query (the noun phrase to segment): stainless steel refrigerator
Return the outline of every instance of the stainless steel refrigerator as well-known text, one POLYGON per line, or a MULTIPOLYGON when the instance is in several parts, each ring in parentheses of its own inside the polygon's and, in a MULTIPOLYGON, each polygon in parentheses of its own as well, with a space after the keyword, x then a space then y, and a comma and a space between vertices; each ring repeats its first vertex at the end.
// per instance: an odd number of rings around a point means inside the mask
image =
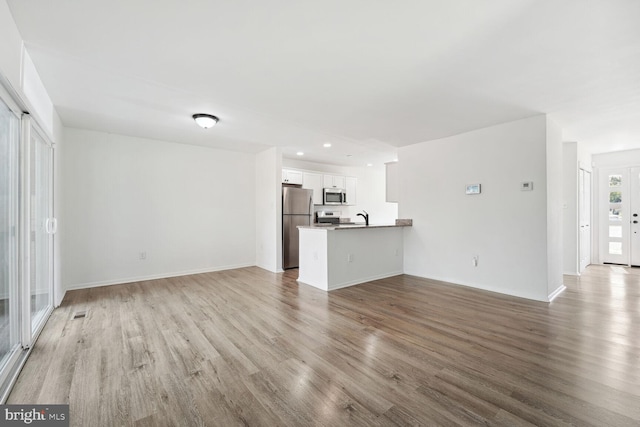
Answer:
POLYGON ((283 269, 296 268, 299 266, 299 237, 298 226, 310 225, 312 221, 313 209, 313 190, 298 188, 300 187, 283 186, 282 190, 283 196, 282 204, 283 218, 282 222, 283 236, 283 269))

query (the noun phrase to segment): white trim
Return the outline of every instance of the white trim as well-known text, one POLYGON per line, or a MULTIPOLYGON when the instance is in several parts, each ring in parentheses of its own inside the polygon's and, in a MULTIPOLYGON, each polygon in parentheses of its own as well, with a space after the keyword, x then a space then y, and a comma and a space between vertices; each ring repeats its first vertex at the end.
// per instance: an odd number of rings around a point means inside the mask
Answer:
MULTIPOLYGON (((20 350, 14 354, 16 355, 10 359, 13 366, 6 372, 4 380, 0 386, 5 386, 1 388, 3 393, 0 397, 0 404, 5 404, 7 399, 13 388, 22 369, 28 358, 32 349, 31 348, 26 350, 20 350)), ((9 365, 5 365, 8 367, 9 365)))
POLYGON ((329 287, 328 291, 330 291, 352 286, 369 282, 396 276, 404 274, 401 270, 399 271, 393 272, 376 275, 365 278, 357 279, 359 280, 345 282, 338 284, 330 286, 329 287))
POLYGON ((0 398, 0 404, 4 404, 5 401, 17 376, 15 370, 16 365, 24 351, 21 347, 19 342, 15 344, 11 349, 7 351, 8 358, 2 366, 3 369, 0 370, 0 389, 4 392, 0 398))
POLYGON ((0 97, 7 105, 11 111, 19 117, 22 113, 22 112, 27 110, 26 106, 22 100, 18 93, 12 86, 8 80, 0 73, 0 97))
POLYGON ((30 148, 31 128, 31 118, 28 113, 24 113, 21 118, 20 150, 20 223, 19 244, 20 262, 19 266, 20 274, 19 280, 20 298, 20 341, 23 348, 27 349, 32 346, 31 320, 30 269, 31 262, 30 253, 31 246, 30 225, 31 199, 30 195, 31 187, 30 178, 31 164, 30 160, 31 152, 30 148))
POLYGON ((578 277, 582 274, 574 272, 564 272, 563 275, 569 276, 573 276, 578 277))
POLYGON ((251 262, 246 264, 240 264, 200 269, 178 272, 157 274, 153 275, 119 279, 93 282, 70 285, 64 288, 66 294, 66 291, 99 287, 131 283, 168 278, 213 272, 229 270, 240 268, 252 267, 257 266, 251 262))
POLYGON ((58 299, 57 300, 57 296, 56 294, 56 298, 53 303, 54 308, 58 308, 61 304, 66 294, 66 289, 62 289, 61 292, 62 294, 60 298, 58 299))
POLYGON ((533 297, 532 295, 519 294, 513 293, 506 293, 504 290, 491 287, 473 284, 454 282, 450 279, 444 278, 430 277, 422 276, 418 274, 405 271, 404 274, 425 279, 436 281, 446 285, 462 286, 491 292, 507 296, 525 299, 534 301, 543 302, 550 302, 545 298, 549 297, 543 297, 543 299, 533 297))
POLYGON ((397 272, 387 273, 373 276, 366 278, 353 281, 345 282, 335 285, 333 285, 326 289, 320 285, 314 285, 306 281, 298 279, 296 280, 298 284, 300 284, 313 287, 317 289, 322 290, 326 292, 335 290, 351 286, 362 284, 381 279, 398 276, 403 274, 402 270, 397 272))
POLYGON ((557 296, 565 290, 567 289, 566 286, 562 285, 558 288, 548 296, 548 302, 552 302, 557 296))

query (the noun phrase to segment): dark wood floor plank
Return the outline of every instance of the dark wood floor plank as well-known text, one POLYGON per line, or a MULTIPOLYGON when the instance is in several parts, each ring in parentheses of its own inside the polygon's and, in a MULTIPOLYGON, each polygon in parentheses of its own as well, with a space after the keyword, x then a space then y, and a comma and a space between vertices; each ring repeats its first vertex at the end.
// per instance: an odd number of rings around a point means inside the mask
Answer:
POLYGON ((624 426, 640 424, 640 333, 640 269, 593 265, 581 277, 564 277, 568 289, 550 304, 516 298, 407 275, 401 275, 327 293, 295 282, 297 272, 271 273, 255 267, 68 292, 61 306, 54 311, 11 393, 8 403, 69 403, 73 426, 100 425, 153 426, 162 425, 289 426, 312 425, 324 426, 459 425, 527 426, 536 425, 624 426), (86 311, 85 318, 73 319, 74 312, 86 311))

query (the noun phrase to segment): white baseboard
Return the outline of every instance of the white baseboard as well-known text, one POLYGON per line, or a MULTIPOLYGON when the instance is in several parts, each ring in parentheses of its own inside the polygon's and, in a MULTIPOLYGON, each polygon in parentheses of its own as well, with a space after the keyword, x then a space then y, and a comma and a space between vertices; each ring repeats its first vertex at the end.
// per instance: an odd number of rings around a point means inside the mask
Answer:
POLYGON ((496 293, 498 294, 531 300, 533 301, 550 302, 543 297, 539 297, 519 292, 513 292, 507 293, 504 289, 469 283, 463 283, 450 278, 442 277, 428 277, 423 275, 405 271, 404 274, 435 281, 448 285, 462 286, 496 293))
POLYGON ((347 282, 345 282, 335 285, 329 287, 329 291, 335 290, 368 282, 395 276, 402 275, 403 273, 402 271, 393 272, 377 275, 372 276, 365 278, 347 282))
POLYGON ((256 266, 252 263, 241 264, 222 266, 218 267, 192 270, 179 272, 166 273, 128 278, 114 279, 113 280, 99 281, 65 286, 65 291, 71 290, 84 289, 96 287, 107 286, 153 280, 191 275, 242 268, 256 266))
POLYGON ((567 286, 562 285, 558 288, 548 296, 548 301, 551 302, 561 293, 568 288, 565 287, 567 286))

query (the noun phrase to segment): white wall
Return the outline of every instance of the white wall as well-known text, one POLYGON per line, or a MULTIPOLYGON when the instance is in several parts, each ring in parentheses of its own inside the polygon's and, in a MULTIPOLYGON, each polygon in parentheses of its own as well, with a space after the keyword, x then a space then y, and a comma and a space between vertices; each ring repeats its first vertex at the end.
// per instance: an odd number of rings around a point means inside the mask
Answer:
MULTIPOLYGON (((548 215, 562 207, 547 208, 547 121, 544 114, 447 138, 416 144, 399 149, 400 194, 399 217, 413 219, 413 227, 405 229, 404 273, 480 288, 541 301, 548 301, 549 289, 557 284, 557 267, 548 270, 548 254, 559 252, 561 248, 549 248, 547 236, 548 215), (482 184, 482 193, 478 195, 465 195, 466 184, 482 184), (522 181, 533 181, 533 191, 520 191, 522 181), (478 266, 474 267, 471 260, 478 255, 478 266)), ((563 177, 555 163, 550 169, 559 186, 563 177)), ((552 146, 553 155, 560 156, 557 162, 561 161, 561 147, 552 146)), ((554 196, 554 202, 561 201, 561 197, 554 196)), ((561 263, 561 258, 552 262, 561 263)))
MULTIPOLYGON (((53 199, 53 216, 58 220, 58 230, 60 230, 60 224, 64 222, 61 209, 63 189, 62 184, 62 168, 61 160, 64 147, 63 134, 64 128, 58 115, 54 110, 53 117, 54 151, 54 163, 53 168, 54 180, 53 199)), ((54 275, 54 306, 59 306, 64 298, 65 290, 62 282, 61 239, 59 231, 54 237, 53 271, 54 275)))
POLYGON ((60 223, 62 234, 62 279, 66 289, 116 283, 246 266, 255 264, 255 155, 211 149, 203 147, 74 129, 66 129, 62 157, 62 210, 64 221, 60 223), (146 260, 139 259, 139 252, 146 252, 146 260))
POLYGON ((546 122, 546 174, 547 196, 546 204, 547 210, 547 297, 549 298, 556 292, 564 289, 563 280, 563 190, 563 154, 562 129, 554 122, 547 117, 546 122))
POLYGON ((563 145, 563 268, 564 274, 575 275, 579 275, 579 257, 578 250, 579 246, 578 225, 578 142, 565 142, 563 145))
POLYGON ((282 272, 282 196, 281 181, 282 157, 279 147, 274 147, 259 153, 255 156, 255 177, 256 199, 255 206, 256 240, 255 249, 257 266, 273 272, 282 272))
POLYGON ((20 88, 22 59, 22 50, 23 42, 20 34, 16 26, 7 4, 5 0, 0 0, 0 72, 15 91, 20 88))
MULTIPOLYGON (((284 158, 282 167, 333 174, 357 177, 357 196, 356 205, 352 206, 326 207, 329 210, 341 210, 343 217, 350 217, 352 221, 357 222, 363 221, 362 217, 356 217, 357 213, 365 210, 370 214, 370 223, 375 224, 393 223, 398 216, 398 203, 386 203, 386 178, 384 165, 368 167, 346 167, 284 158)), ((316 210, 322 210, 324 207, 317 207, 316 210)))

